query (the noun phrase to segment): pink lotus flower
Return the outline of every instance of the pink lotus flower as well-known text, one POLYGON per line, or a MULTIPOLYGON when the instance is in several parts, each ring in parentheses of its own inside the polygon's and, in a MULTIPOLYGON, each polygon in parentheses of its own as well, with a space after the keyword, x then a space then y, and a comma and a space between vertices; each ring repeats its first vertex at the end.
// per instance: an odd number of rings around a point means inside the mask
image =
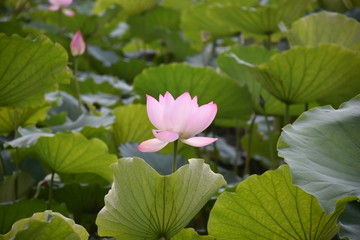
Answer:
POLYGON ((66 8, 71 5, 73 1, 74 0, 49 0, 50 4, 51 4, 48 9, 52 11, 59 11, 57 10, 61 9, 63 13, 67 16, 71 17, 75 16, 75 12, 69 9, 66 8))
POLYGON ((158 130, 152 130, 153 133, 156 138, 145 141, 138 146, 138 150, 145 152, 155 152, 160 150, 166 146, 169 142, 173 142, 179 139, 186 144, 197 147, 205 146, 212 143, 218 139, 216 138, 202 137, 194 137, 195 135, 200 133, 206 129, 213 121, 217 112, 217 105, 212 102, 199 107, 198 105, 196 96, 192 99, 188 92, 184 93, 176 99, 167 91, 164 96, 160 95, 159 97, 159 101, 148 95, 146 95, 147 99, 147 110, 148 116, 151 122, 158 130))
POLYGON ((78 56, 82 55, 85 51, 86 47, 86 45, 84 41, 81 33, 80 30, 78 30, 72 39, 70 46, 71 52, 73 56, 78 56))

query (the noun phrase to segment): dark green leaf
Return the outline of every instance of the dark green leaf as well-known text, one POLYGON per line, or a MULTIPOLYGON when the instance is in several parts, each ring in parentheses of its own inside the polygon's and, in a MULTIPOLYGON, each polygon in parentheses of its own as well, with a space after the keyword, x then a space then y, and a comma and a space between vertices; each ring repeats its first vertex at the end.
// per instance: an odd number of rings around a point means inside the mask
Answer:
POLYGON ((323 11, 323 12, 312 14, 302 18, 292 24, 291 29, 288 31, 287 36, 292 46, 316 46, 322 43, 333 43, 356 51, 360 51, 360 40, 358 36, 360 35, 360 23, 354 19, 346 17, 345 15, 336 13, 323 11))
POLYGON ((109 154, 107 146, 99 139, 93 139, 89 140, 79 133, 63 133, 59 132, 53 137, 40 137, 34 147, 34 148, 40 160, 54 171, 58 173, 71 174, 90 173, 94 173, 110 182, 112 181, 111 170, 109 166, 116 161, 117 157, 115 155, 109 154))
POLYGON ((345 198, 349 200, 355 199, 360 197, 360 132, 360 95, 352 100, 343 104, 340 108, 336 110, 329 106, 316 108, 310 110, 304 113, 291 125, 285 126, 278 143, 279 156, 284 158, 291 167, 294 184, 302 188, 309 193, 316 196, 326 213, 330 213, 334 211, 336 202, 341 199, 345 198))

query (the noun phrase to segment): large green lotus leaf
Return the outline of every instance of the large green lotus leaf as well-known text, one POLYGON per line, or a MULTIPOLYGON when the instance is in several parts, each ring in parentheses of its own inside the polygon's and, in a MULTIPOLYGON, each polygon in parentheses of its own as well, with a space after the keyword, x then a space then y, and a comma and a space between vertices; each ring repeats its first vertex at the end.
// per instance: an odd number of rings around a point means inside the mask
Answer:
POLYGON ((11 230, 11 228, 12 224, 21 219, 31 217, 34 212, 38 212, 45 211, 47 207, 47 205, 44 201, 36 199, 31 199, 33 200, 23 200, 18 202, 12 203, 8 202, 7 204, 1 204, 0 207, 0 234, 4 234, 11 230))
POLYGON ((15 131, 17 127, 22 126, 34 125, 40 121, 45 120, 47 113, 50 108, 50 104, 42 104, 41 106, 17 109, 7 107, 0 109, 0 135, 6 136, 10 133, 15 131))
POLYGON ((111 182, 112 180, 110 165, 116 161, 116 156, 108 153, 108 148, 101 140, 95 139, 88 140, 81 133, 65 133, 59 132, 53 137, 40 137, 34 147, 35 150, 41 162, 49 166, 53 170, 58 173, 69 174, 90 173, 94 173, 111 182))
POLYGON ((141 74, 137 76, 134 82, 134 90, 144 98, 146 93, 158 99, 159 94, 163 94, 168 90, 175 98, 188 91, 192 97, 198 96, 199 105, 206 104, 212 101, 218 105, 218 109, 217 118, 237 118, 248 119, 248 117, 251 113, 253 108, 250 99, 251 97, 247 89, 238 85, 234 80, 226 76, 218 74, 214 70, 207 68, 192 67, 186 64, 170 64, 146 69, 141 74))
POLYGON ((18 240, 49 240, 47 239, 56 240, 62 240, 66 239, 71 240, 87 240, 89 236, 85 228, 80 225, 75 224, 73 220, 65 217, 59 213, 46 210, 45 212, 41 212, 35 213, 32 217, 19 220, 12 227, 11 231, 4 235, 0 237, 5 240, 15 239, 18 240))
POLYGON ((294 184, 302 188, 307 192, 317 197, 321 205, 328 214, 335 209, 335 203, 340 199, 351 196, 360 197, 360 132, 360 96, 357 97, 346 103, 336 110, 329 106, 316 108, 310 110, 304 113, 291 125, 285 126, 278 143, 279 156, 284 158, 291 168, 294 184))
POLYGON ((217 238, 226 239, 252 239, 263 240, 267 239, 320 240, 330 240, 337 232, 339 227, 336 223, 336 218, 344 207, 339 205, 339 210, 330 215, 326 215, 318 203, 316 198, 297 187, 292 185, 290 171, 288 165, 283 165, 279 169, 265 172, 262 176, 253 175, 240 183, 237 187, 235 193, 225 192, 219 196, 210 214, 208 225, 209 234, 217 238))
POLYGON ((259 35, 267 35, 275 33, 280 30, 278 26, 280 22, 288 24, 303 15, 307 8, 307 7, 311 0, 300 0, 284 1, 280 0, 270 4, 260 4, 256 6, 244 6, 240 1, 229 4, 213 4, 208 11, 209 18, 224 22, 228 28, 235 28, 248 33, 259 35))
MULTIPOLYGON (((265 89, 259 82, 252 73, 247 63, 257 66, 268 61, 273 55, 277 53, 277 50, 270 51, 260 46, 242 46, 236 45, 219 56, 217 63, 221 70, 237 81, 240 86, 246 85, 250 92, 257 112, 264 114, 264 113, 272 115, 283 115, 285 111, 285 104, 276 98, 265 89), (262 100, 261 104, 260 100, 260 95, 262 100), (259 105, 263 104, 263 106, 259 105)), ((303 112, 305 108, 304 104, 292 105, 290 114, 298 116, 303 112)))
POLYGON ((117 163, 112 165, 114 176, 114 184, 105 199, 105 206, 99 213, 96 222, 98 226, 98 232, 100 236, 113 236, 120 239, 136 240, 137 239, 152 239, 157 240, 161 238, 169 239, 175 235, 183 229, 218 189, 226 183, 223 177, 219 174, 213 173, 208 165, 206 165, 202 159, 190 159, 189 164, 182 167, 172 174, 165 176, 160 175, 140 158, 122 158, 117 163))
POLYGON ((331 103, 337 103, 353 97, 359 93, 360 85, 360 67, 360 56, 353 51, 334 44, 325 43, 315 47, 295 47, 285 52, 274 55, 269 61, 258 66, 254 66, 248 63, 242 63, 249 68, 264 87, 272 94, 279 99, 288 104, 307 103, 323 99, 330 97, 334 99, 331 103))
POLYGON ((215 238, 211 236, 202 236, 198 235, 196 231, 194 229, 190 228, 187 228, 180 231, 180 232, 170 239, 173 240, 215 240, 215 238))
POLYGON ((135 105, 130 105, 117 107, 113 112, 115 117, 115 122, 112 129, 114 134, 116 147, 122 144, 127 142, 134 141, 139 143, 143 141, 154 137, 151 131, 154 127, 150 122, 147 115, 146 106, 144 105, 137 104, 135 105))
MULTIPOLYGON (((217 62, 220 69, 228 75, 235 79, 240 86, 246 85, 250 93, 257 112, 264 113, 264 109, 260 104, 260 95, 263 100, 266 114, 275 115, 283 115, 285 111, 285 105, 266 90, 256 79, 252 73, 250 68, 246 65, 247 62, 256 66, 263 63, 267 62, 272 56, 278 52, 277 50, 270 51, 260 46, 242 46, 236 45, 219 56, 217 62)), ((298 107, 293 107, 291 113, 294 114, 303 112, 304 106, 300 106, 298 107), (298 110, 294 108, 300 108, 298 110)))
POLYGON ((338 13, 324 11, 317 13, 308 15, 298 20, 292 24, 291 29, 287 31, 287 36, 292 46, 300 45, 301 46, 316 46, 322 43, 333 43, 356 51, 360 51, 360 23, 354 19, 338 13))
POLYGON ((37 105, 44 99, 44 93, 55 90, 58 83, 68 83, 71 76, 71 71, 67 68, 68 58, 66 51, 61 45, 52 43, 47 37, 43 36, 39 37, 33 41, 27 38, 23 38, 15 35, 9 37, 0 33, 0 106, 25 107, 37 105))
POLYGON ((226 36, 231 35, 238 32, 238 27, 230 26, 222 21, 222 19, 212 17, 208 15, 208 11, 211 1, 209 2, 202 2, 197 5, 187 9, 182 12, 181 19, 181 27, 183 31, 186 38, 190 40, 193 45, 193 47, 199 50, 202 48, 204 42, 206 42, 217 37, 226 36))

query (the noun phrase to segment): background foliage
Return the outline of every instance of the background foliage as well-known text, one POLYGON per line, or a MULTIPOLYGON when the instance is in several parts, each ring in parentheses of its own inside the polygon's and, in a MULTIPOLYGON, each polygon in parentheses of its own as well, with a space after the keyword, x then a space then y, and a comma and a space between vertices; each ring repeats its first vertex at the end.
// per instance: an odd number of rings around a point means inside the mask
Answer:
POLYGON ((55 12, 48 10, 50 4, 45 0, 4 0, 0 4, 0 239, 93 239, 268 239, 359 239, 360 94, 360 0, 127 0, 75 0, 68 8, 75 12, 75 17, 68 17, 60 10, 55 12), (214 122, 202 135, 219 138, 213 145, 198 149, 179 144, 178 161, 182 167, 173 175, 158 175, 170 173, 172 154, 171 145, 156 153, 141 153, 135 148, 139 143, 152 137, 152 127, 146 115, 145 94, 157 97, 168 91, 176 97, 187 91, 202 104, 212 101, 218 104, 218 113, 214 122), (72 57, 70 50, 70 42, 77 29, 82 32, 87 47, 84 56, 72 57))

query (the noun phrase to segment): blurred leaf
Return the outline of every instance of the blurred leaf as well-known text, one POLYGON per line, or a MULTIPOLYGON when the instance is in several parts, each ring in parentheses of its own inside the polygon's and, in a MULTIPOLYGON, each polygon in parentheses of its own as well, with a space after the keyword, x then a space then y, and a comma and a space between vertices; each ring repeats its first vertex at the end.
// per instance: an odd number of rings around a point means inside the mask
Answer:
POLYGON ((117 5, 121 5, 125 13, 129 15, 137 15, 139 14, 147 11, 154 7, 157 4, 158 0, 97 0, 95 5, 94 8, 94 12, 96 13, 100 13, 105 10, 109 8, 113 4, 117 5))
POLYGON ((15 34, 19 35, 23 37, 25 37, 26 34, 24 32, 22 28, 21 22, 20 21, 16 21, 12 20, 13 21, 1 22, 0 23, 0 32, 5 34, 9 36, 10 35, 15 34))
POLYGON ((79 104, 76 98, 67 93, 62 91, 57 91, 59 92, 52 93, 49 95, 53 98, 57 99, 56 102, 55 106, 51 108, 48 112, 48 119, 50 119, 54 117, 56 118, 58 114, 66 115, 64 116, 60 116, 60 119, 54 120, 55 123, 59 123, 57 122, 63 123, 65 123, 61 121, 67 119, 67 116, 70 120, 74 121, 79 118, 82 113, 85 109, 86 108, 79 108, 79 104))
POLYGON ((94 94, 82 94, 81 96, 82 102, 87 104, 88 106, 93 105, 98 105, 108 107, 114 106, 119 100, 119 96, 102 93, 98 92, 100 93, 94 94))
MULTIPOLYGON (((97 40, 94 38, 106 35, 106 28, 108 23, 117 16, 121 9, 120 7, 115 7, 113 8, 108 8, 106 12, 100 16, 84 14, 80 12, 76 12, 76 16, 74 17, 61 16, 61 24, 64 31, 70 32, 75 34, 76 30, 81 30, 84 39, 87 43, 91 40, 97 40)), ((54 26, 58 27, 51 32, 58 35, 59 30, 59 11, 49 11, 38 11, 30 13, 33 21, 35 20, 44 23, 49 24, 50 27, 54 26)), ((62 36, 58 39, 61 41, 62 36)), ((69 44, 62 46, 69 46, 69 44)), ((43 27, 40 26, 40 28, 45 28, 43 27)), ((48 29, 46 29, 48 33, 48 29)), ((60 36, 53 36, 58 37, 60 36)))
POLYGON ((94 184, 67 183, 63 186, 57 189, 54 189, 53 195, 55 201, 65 203, 67 208, 71 213, 76 223, 80 224, 88 230, 93 237, 95 235, 96 227, 95 223, 96 217, 98 213, 104 205, 104 197, 109 190, 109 186, 102 187, 106 185, 100 185, 98 181, 94 184))
MULTIPOLYGON (((196 54, 196 52, 191 46, 189 42, 182 36, 182 32, 176 32, 162 31, 157 33, 158 36, 162 39, 164 46, 168 52, 166 53, 169 54, 173 54, 175 59, 175 61, 182 61, 186 59, 186 57, 196 54)), ((167 62, 166 59, 165 62, 167 62)))
MULTIPOLYGON (((99 76, 94 74, 84 74, 80 76, 79 75, 78 83, 79 81, 81 95, 86 93, 91 94, 104 93, 121 96, 123 91, 116 86, 119 80, 115 81, 117 80, 111 78, 107 78, 103 76, 99 76)), ((70 85, 65 85, 61 87, 61 90, 65 90, 66 92, 71 94, 72 96, 76 96, 76 81, 72 81, 70 85)))
POLYGON ((25 127, 29 125, 34 125, 46 118, 47 112, 50 108, 50 104, 43 104, 37 107, 21 108, 16 109, 8 107, 0 109, 0 135, 6 136, 17 129, 14 129, 21 126, 25 127))
POLYGON ((225 192, 219 196, 210 214, 208 225, 209 234, 222 239, 293 239, 301 240, 305 239, 314 240, 330 240, 337 232, 339 227, 336 223, 336 219, 342 210, 343 206, 339 206, 338 210, 329 216, 325 214, 316 200, 316 198, 297 187, 292 185, 289 167, 283 164, 278 170, 268 171, 261 176, 253 175, 240 183, 237 187, 235 193, 225 192))
POLYGON ((86 126, 81 130, 81 134, 83 134, 87 139, 97 138, 101 140, 107 145, 109 149, 109 153, 116 154, 117 154, 117 145, 116 147, 114 142, 113 135, 113 134, 111 130, 111 127, 108 128, 103 126, 99 127, 86 126))
POLYGON ((23 197, 30 191, 35 183, 35 181, 29 173, 25 172, 21 172, 17 171, 19 172, 15 172, 10 176, 5 176, 4 181, 0 183, 0 202, 3 203, 5 202, 14 201, 23 197))
POLYGON ((44 93, 55 90, 58 83, 68 83, 71 76, 71 73, 67 67, 68 60, 66 51, 58 44, 53 44, 49 39, 44 36, 39 37, 33 41, 29 39, 20 37, 16 35, 9 37, 0 33, 0 62, 2 63, 0 66, 0 106, 7 106, 22 107, 33 106, 40 103, 43 99, 44 93))
MULTIPOLYGON (((31 217, 34 212, 38 212, 45 211, 47 207, 47 205, 44 201, 36 199, 31 199, 33 200, 23 200, 18 202, 3 204, 0 205, 0 234, 4 234, 10 231, 13 224, 14 223, 19 220, 23 218, 26 218, 31 217)), ((1 235, 0 238, 1 240, 1 235)))
POLYGON ((120 59, 120 60, 113 64, 110 68, 111 73, 122 79, 126 80, 128 83, 132 83, 134 79, 141 71, 149 66, 144 60, 134 59, 124 60, 126 59, 120 59))
POLYGON ((341 0, 330 0, 332 1, 326 0, 317 0, 318 3, 320 7, 325 9, 327 10, 339 12, 344 12, 350 9, 360 6, 360 1, 358 0, 345 0, 347 1, 341 0))
POLYGON ((97 60, 103 63, 103 65, 108 67, 110 66, 119 60, 119 56, 112 50, 105 50, 98 46, 94 45, 87 45, 87 53, 97 60))
POLYGON ((295 184, 316 197, 326 213, 330 213, 334 211, 336 202, 340 199, 352 197, 360 198, 360 171, 359 167, 360 161, 359 157, 360 155, 360 96, 357 97, 348 102, 344 103, 340 108, 336 110, 329 106, 321 107, 312 109, 304 113, 291 125, 285 126, 278 143, 279 156, 284 158, 291 168, 294 181, 295 184))
POLYGON ((117 163, 112 165, 114 176, 114 183, 110 191, 105 198, 105 206, 98 215, 96 222, 100 236, 113 236, 117 238, 129 239, 158 239, 162 237, 168 239, 174 236, 184 228, 217 190, 226 183, 221 175, 213 173, 210 169, 208 165, 204 164, 203 159, 189 159, 190 164, 182 167, 172 174, 165 176, 161 176, 141 159, 137 158, 122 158, 117 163))
POLYGON ((208 11, 208 17, 221 21, 229 28, 236 28, 240 31, 248 32, 248 33, 260 35, 270 35, 277 32, 279 29, 278 24, 284 22, 282 23, 288 24, 300 17, 304 14, 311 0, 294 0, 290 1, 286 0, 279 0, 275 1, 265 1, 271 3, 265 4, 259 4, 256 6, 244 6, 241 1, 225 4, 213 4, 208 11))
POLYGON ((110 184, 109 179, 106 179, 98 174, 94 173, 81 173, 65 174, 61 173, 60 176, 61 180, 65 185, 78 184, 97 184, 100 186, 105 186, 110 184))
POLYGON ((215 238, 211 236, 202 236, 198 235, 194 229, 190 228, 187 228, 180 231, 180 232, 170 239, 173 240, 215 240, 215 238))
POLYGON ((108 153, 108 148, 102 141, 95 139, 88 140, 82 135, 78 133, 63 133, 59 132, 53 137, 40 137, 34 147, 34 148, 41 162, 49 166, 54 171, 58 173, 71 174, 90 173, 94 173, 110 182, 112 181, 111 170, 108 166, 116 161, 116 156, 108 153))
POLYGON ((48 129, 41 129, 35 127, 35 126, 31 126, 27 128, 19 128, 18 131, 20 135, 20 137, 14 139, 14 140, 6 142, 3 146, 10 146, 14 148, 19 147, 28 147, 33 145, 37 142, 38 138, 43 136, 47 137, 51 137, 55 135, 48 129))
POLYGON ((82 226, 78 225, 72 220, 63 216, 59 213, 46 210, 45 212, 41 212, 35 213, 32 217, 19 220, 13 226, 10 232, 4 235, 3 234, 3 239, 6 240, 14 239, 21 240, 26 240, 30 239, 37 240, 44 240, 49 239, 50 235, 52 240, 62 240, 66 239, 87 240, 89 236, 87 232, 82 226))
POLYGON ((235 81, 223 75, 218 74, 214 70, 207 68, 192 67, 186 64, 170 64, 146 69, 141 74, 136 77, 134 84, 134 91, 141 95, 144 98, 146 93, 158 99, 159 94, 163 94, 168 90, 175 98, 188 91, 192 97, 197 96, 199 100, 199 105, 206 104, 212 101, 218 105, 218 109, 217 118, 235 118, 248 119, 248 117, 252 111, 252 105, 249 101, 250 97, 248 90, 237 85, 235 81))
POLYGON ((87 185, 74 184, 70 184, 54 190, 54 199, 58 202, 62 202, 66 204, 68 210, 76 215, 80 215, 88 213, 95 213, 97 214, 104 205, 104 197, 107 193, 109 189, 95 184, 87 185))
MULTIPOLYGON (((260 132, 257 127, 254 127, 252 132, 250 157, 252 157, 258 160, 262 161, 263 164, 269 168, 274 166, 278 166, 278 158, 276 155, 276 144, 279 134, 277 131, 271 130, 270 137, 268 131, 264 132, 260 132)), ((244 150, 248 149, 249 145, 249 132, 241 140, 242 146, 244 150)), ((270 126, 272 125, 272 122, 269 122, 270 126)))
POLYGON ((200 51, 203 46, 203 43, 209 41, 218 37, 231 35, 237 32, 239 32, 238 27, 224 23, 221 18, 214 18, 208 14, 208 10, 211 2, 202 2, 198 4, 183 11, 181 18, 181 29, 183 30, 184 34, 190 41, 195 49, 200 51))
POLYGON ((324 43, 316 47, 295 47, 289 50, 275 55, 266 63, 255 66, 245 62, 241 63, 250 69, 263 86, 272 94, 285 103, 291 104, 302 103, 306 103, 331 97, 331 104, 337 104, 358 94, 360 87, 360 81, 358 81, 360 74, 360 56, 353 51, 337 45, 324 43))
MULTIPOLYGON (((171 174, 173 159, 173 154, 162 154, 157 152, 149 153, 140 152, 137 148, 138 144, 133 142, 128 142, 130 143, 125 143, 120 146, 119 149, 120 154, 122 158, 128 157, 132 157, 136 156, 136 157, 144 159, 144 161, 157 171, 159 174, 163 175, 167 175, 171 174)), ((177 166, 180 167, 184 165, 184 161, 180 158, 180 153, 178 153, 177 159, 177 166)))
POLYGON ((124 143, 132 141, 139 143, 143 141, 154 137, 151 131, 154 128, 150 122, 147 115, 146 106, 144 105, 130 105, 126 106, 122 106, 114 109, 115 122, 113 125, 113 129, 115 141, 116 146, 119 146, 124 143))
POLYGON ((360 236, 360 205, 359 201, 353 201, 346 204, 344 212, 341 214, 339 218, 340 230, 339 234, 342 239, 346 239, 355 240, 360 236))
MULTIPOLYGON (((256 111, 262 114, 273 115, 283 115, 285 111, 285 104, 276 98, 265 89, 257 80, 253 74, 247 63, 249 63, 255 66, 268 62, 272 56, 279 52, 275 50, 270 51, 260 46, 244 46, 236 45, 223 53, 219 56, 217 62, 221 70, 234 79, 235 79, 240 86, 246 85, 252 96, 252 100, 256 108, 256 111)), ((300 115, 304 110, 304 104, 299 104, 291 106, 291 115, 300 115)))
POLYGON ((150 41, 159 37, 156 34, 157 30, 161 29, 169 31, 173 31, 179 29, 180 19, 180 13, 175 10, 162 7, 156 7, 142 15, 132 16, 127 19, 127 23, 128 23, 130 27, 130 31, 134 37, 139 37, 146 41, 150 41))
POLYGON ((292 46, 316 46, 322 43, 333 43, 356 51, 360 51, 360 38, 358 37, 360 34, 360 23, 355 20, 356 19, 349 18, 342 14, 324 11, 324 12, 315 13, 304 17, 293 23, 290 30, 288 30, 287 35, 292 46))
POLYGON ((52 131, 57 132, 66 131, 79 132, 84 128, 88 126, 94 127, 95 128, 99 128, 103 126, 105 127, 109 127, 114 121, 114 117, 109 115, 101 116, 95 116, 87 114, 81 114, 79 118, 74 121, 68 119, 68 121, 61 125, 57 126, 53 126, 49 127, 52 131))
POLYGON ((191 0, 184 0, 180 1, 176 0, 163 0, 162 2, 161 0, 161 5, 165 7, 174 9, 180 11, 187 9, 191 7, 195 7, 193 6, 198 2, 205 1, 203 0, 195 0, 197 1, 191 0))

